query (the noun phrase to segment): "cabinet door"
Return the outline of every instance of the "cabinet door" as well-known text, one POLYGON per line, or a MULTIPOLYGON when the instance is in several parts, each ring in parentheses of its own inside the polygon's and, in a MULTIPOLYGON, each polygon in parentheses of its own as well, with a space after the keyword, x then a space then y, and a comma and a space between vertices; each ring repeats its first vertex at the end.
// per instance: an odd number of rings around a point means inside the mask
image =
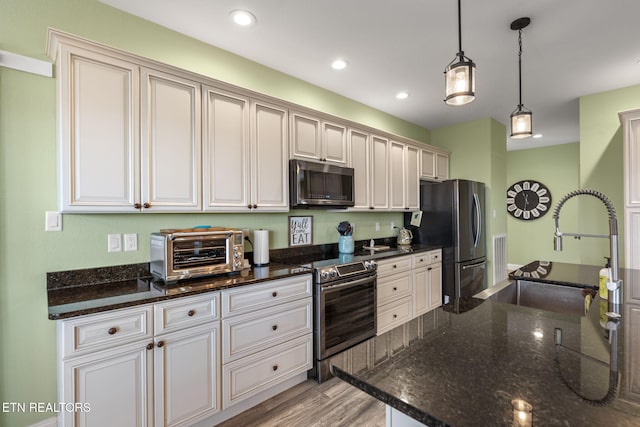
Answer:
POLYGON ((293 113, 291 117, 291 157, 306 160, 320 160, 322 155, 321 142, 321 133, 320 120, 297 113, 293 113))
POLYGON ((633 110, 619 114, 623 126, 624 144, 624 172, 625 194, 625 202, 626 206, 640 207, 640 110, 633 110))
POLYGON ((354 205, 353 210, 367 210, 371 207, 370 198, 370 157, 369 134, 351 129, 349 132, 349 142, 348 144, 350 152, 349 159, 349 166, 354 169, 354 205))
POLYGON ((134 212, 134 205, 139 199, 139 118, 139 68, 133 64, 77 48, 71 49, 63 45, 58 60, 58 137, 59 209, 63 212, 134 212))
POLYGON ((260 211, 289 211, 288 180, 288 162, 287 143, 288 139, 287 126, 287 110, 271 104, 257 101, 251 105, 251 142, 252 162, 251 173, 252 177, 251 186, 253 209, 260 211))
POLYGON ((323 146, 322 161, 337 164, 341 166, 346 166, 347 162, 347 135, 345 127, 334 123, 324 122, 322 124, 322 148, 323 146))
POLYGON ((445 154, 440 153, 436 153, 436 179, 441 180, 445 180, 449 179, 449 156, 445 154))
POLYGON ((75 358, 62 362, 62 385, 59 398, 63 402, 70 402, 89 405, 88 411, 60 412, 61 424, 66 427, 78 427, 87 426, 94 427, 129 426, 142 427, 151 425, 153 404, 151 391, 153 387, 152 374, 152 350, 148 350, 144 341, 121 347, 116 350, 96 352, 86 356, 75 358))
POLYGON ((413 310, 414 316, 418 316, 429 311, 430 307, 430 299, 429 276, 427 273, 427 267, 424 268, 414 269, 413 274, 413 310))
POLYGON ((389 197, 390 201, 390 208, 393 210, 404 210, 406 206, 405 201, 405 173, 404 144, 394 141, 389 142, 390 150, 389 173, 390 181, 389 185, 390 191, 389 197))
POLYGON ((154 211, 197 211, 201 209, 201 112, 200 87, 198 83, 153 70, 143 70, 141 117, 141 152, 142 164, 141 173, 143 209, 150 209, 154 211))
POLYGON ((220 368, 219 349, 219 320, 206 325, 156 337, 156 347, 154 353, 155 427, 189 424, 218 412, 220 408, 220 400, 218 373, 220 368))
POLYGON ((422 149, 421 152, 421 178, 428 179, 435 179, 436 173, 435 165, 436 159, 436 153, 430 150, 422 149))
POLYGON ((429 266, 427 269, 430 296, 429 297, 429 310, 434 309, 442 305, 442 267, 440 263, 429 266))
POLYGON ((203 166, 205 179, 204 204, 206 210, 215 211, 231 210, 236 211, 249 210, 251 206, 249 187, 250 174, 249 117, 250 112, 249 99, 233 94, 210 88, 205 88, 204 117, 204 159, 203 166))
POLYGON ((371 137, 371 182, 372 186, 371 191, 371 209, 387 209, 389 206, 388 194, 389 194, 389 142, 387 139, 373 135, 371 137))
POLYGON ((419 200, 420 177, 419 176, 419 149, 415 147, 407 145, 405 148, 405 209, 410 210, 418 209, 420 205, 419 200))

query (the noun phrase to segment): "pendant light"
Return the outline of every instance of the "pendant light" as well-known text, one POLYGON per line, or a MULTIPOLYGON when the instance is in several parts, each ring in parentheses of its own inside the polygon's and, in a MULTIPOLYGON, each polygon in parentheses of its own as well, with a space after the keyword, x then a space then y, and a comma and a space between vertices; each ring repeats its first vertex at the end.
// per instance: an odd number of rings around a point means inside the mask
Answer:
POLYGON ((519 102, 517 108, 510 114, 511 129, 511 133, 510 137, 513 139, 524 139, 532 136, 532 112, 524 107, 522 100, 522 68, 521 64, 522 50, 522 29, 526 27, 530 24, 530 18, 524 17, 516 20, 511 23, 510 28, 519 32, 518 39, 519 48, 518 59, 519 81, 519 102))
POLYGON ((470 103, 475 99, 475 65, 471 59, 465 56, 462 49, 461 22, 461 0, 458 0, 458 33, 459 47, 457 55, 445 69, 445 98, 444 100, 447 105, 458 106, 470 103))

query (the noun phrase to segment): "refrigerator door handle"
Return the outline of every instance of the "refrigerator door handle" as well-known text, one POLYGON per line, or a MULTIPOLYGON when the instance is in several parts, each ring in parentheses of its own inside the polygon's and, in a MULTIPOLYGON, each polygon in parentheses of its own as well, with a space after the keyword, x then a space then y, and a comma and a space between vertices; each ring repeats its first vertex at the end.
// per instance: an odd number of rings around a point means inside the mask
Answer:
POLYGON ((462 270, 470 269, 480 267, 486 265, 486 260, 478 263, 471 264, 462 266, 462 270))
POLYGON ((477 193, 473 193, 474 201, 474 207, 476 215, 475 216, 476 223, 474 241, 473 247, 477 247, 478 246, 480 239, 482 223, 481 210, 480 202, 477 193))

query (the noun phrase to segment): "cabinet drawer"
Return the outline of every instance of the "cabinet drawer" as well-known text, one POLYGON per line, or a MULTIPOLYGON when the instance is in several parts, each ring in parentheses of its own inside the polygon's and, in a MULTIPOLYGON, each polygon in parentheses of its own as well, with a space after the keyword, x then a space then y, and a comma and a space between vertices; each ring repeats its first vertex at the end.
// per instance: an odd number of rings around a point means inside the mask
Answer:
POLYGON ((378 306, 382 305, 399 298, 409 296, 412 294, 412 279, 410 270, 393 276, 381 279, 378 279, 377 286, 377 298, 378 306))
POLYGON ((222 366, 223 397, 222 409, 225 409, 258 393, 263 391, 306 371, 312 368, 312 335, 308 334, 296 339, 231 363, 222 366))
POLYGON ((378 261, 378 265, 377 272, 378 277, 382 277, 393 274, 398 272, 410 270, 412 267, 412 256, 403 256, 399 257, 378 261))
POLYGON ((438 250, 434 250, 413 255, 413 268, 419 268, 419 267, 441 262, 442 254, 441 250, 439 248, 438 250))
POLYGON ((400 299, 384 305, 378 308, 377 319, 377 336, 412 319, 412 302, 410 297, 406 297, 401 299, 400 299))
POLYGON ((259 284, 240 287, 222 291, 222 316, 227 317, 239 314, 253 312, 259 309, 270 307, 274 305, 312 296, 312 276, 310 275, 302 275, 276 280, 264 282, 259 284))
POLYGON ((440 249, 436 250, 435 250, 428 252, 429 260, 430 263, 437 263, 442 262, 442 252, 440 249))
POLYGON ((224 319, 222 323, 223 355, 223 363, 238 359, 256 352, 282 343, 290 339, 312 332, 313 325, 312 314, 312 297, 280 305, 272 308, 260 310, 256 312, 224 319))
POLYGON ((196 296, 176 299, 166 302, 158 303, 154 305, 154 330, 156 335, 181 329, 220 319, 219 301, 220 297, 219 291, 196 296))
POLYGON ((57 325, 59 337, 57 342, 62 343, 59 350, 62 358, 72 355, 80 354, 97 349, 103 350, 134 341, 147 338, 151 341, 153 333, 151 321, 152 317, 152 305, 145 305, 138 307, 112 311, 94 315, 90 315, 72 319, 59 321, 57 325))

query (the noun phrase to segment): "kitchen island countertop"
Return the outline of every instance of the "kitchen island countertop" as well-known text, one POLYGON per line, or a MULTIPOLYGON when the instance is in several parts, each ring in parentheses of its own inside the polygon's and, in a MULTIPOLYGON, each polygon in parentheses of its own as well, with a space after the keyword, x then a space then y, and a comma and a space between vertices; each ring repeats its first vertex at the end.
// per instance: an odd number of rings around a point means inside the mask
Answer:
MULTIPOLYGON (((440 319, 435 330, 404 349, 379 362, 359 361, 346 364, 343 358, 332 359, 332 370, 334 375, 377 398, 393 408, 428 426, 511 426, 514 420, 513 399, 522 399, 533 406, 533 426, 640 426, 639 394, 633 392, 631 384, 640 372, 638 333, 640 329, 640 271, 625 271, 622 277, 625 282, 625 314, 616 331, 609 331, 600 325, 600 300, 597 296, 586 316, 579 317, 486 300, 471 310, 461 314, 449 313, 440 308, 436 318, 440 319), (615 390, 609 390, 609 358, 611 349, 609 340, 615 344, 617 339, 619 384, 615 390), (562 329, 562 346, 555 346, 554 329, 562 329), (351 372, 351 366, 367 366, 357 372, 351 372)), ((581 268, 573 264, 553 263, 552 270, 562 274, 558 281, 572 285, 593 285, 590 277, 584 282, 581 271, 593 271, 593 267, 581 268)))

